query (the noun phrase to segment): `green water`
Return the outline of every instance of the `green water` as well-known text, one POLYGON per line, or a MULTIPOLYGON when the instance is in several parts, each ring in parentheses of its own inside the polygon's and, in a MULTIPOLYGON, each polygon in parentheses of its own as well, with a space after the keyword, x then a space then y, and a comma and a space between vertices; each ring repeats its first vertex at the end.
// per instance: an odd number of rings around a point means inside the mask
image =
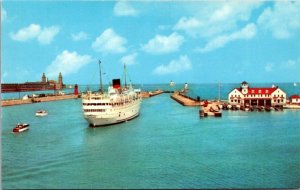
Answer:
POLYGON ((98 128, 89 128, 87 123, 83 118, 81 110, 81 100, 67 100, 9 107, 2 108, 2 185, 4 189, 33 188, 161 188, 296 188, 300 186, 300 111, 286 110, 282 112, 257 112, 223 111, 223 118, 199 118, 197 107, 184 107, 170 98, 170 94, 162 94, 142 101, 141 114, 138 118, 122 124, 98 128), (30 130, 19 134, 12 134, 11 130, 18 121, 25 121, 31 124, 30 130), (44 109, 49 112, 48 116, 40 118, 35 117, 34 112, 39 109, 44 109))

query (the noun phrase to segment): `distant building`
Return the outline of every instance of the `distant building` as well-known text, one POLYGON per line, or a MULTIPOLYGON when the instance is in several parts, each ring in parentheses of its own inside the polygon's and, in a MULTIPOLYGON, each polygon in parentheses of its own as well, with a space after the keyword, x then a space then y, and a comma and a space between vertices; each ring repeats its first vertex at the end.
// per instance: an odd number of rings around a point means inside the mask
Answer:
POLYGON ((245 105, 254 106, 282 106, 286 104, 286 93, 282 90, 275 86, 270 87, 272 88, 250 88, 247 82, 244 81, 241 85, 241 86, 242 87, 233 89, 228 95, 228 100, 229 104, 234 105, 238 105, 247 106, 245 105))
POLYGON ((34 82, 16 83, 9 83, 1 84, 1 92, 5 93, 6 92, 13 92, 32 91, 51 90, 61 90, 66 86, 63 84, 63 80, 62 75, 60 72, 58 78, 58 82, 57 82, 54 80, 48 80, 45 75, 45 73, 43 73, 41 79, 42 80, 38 82, 34 82))
POLYGON ((293 95, 288 99, 290 99, 290 103, 295 104, 300 104, 300 95, 293 95))

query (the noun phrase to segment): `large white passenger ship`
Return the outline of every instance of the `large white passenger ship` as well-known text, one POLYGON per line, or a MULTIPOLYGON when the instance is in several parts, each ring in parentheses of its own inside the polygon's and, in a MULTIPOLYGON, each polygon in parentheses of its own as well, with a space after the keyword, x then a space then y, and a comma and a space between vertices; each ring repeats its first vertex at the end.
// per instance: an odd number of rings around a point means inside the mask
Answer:
POLYGON ((141 99, 137 93, 131 85, 127 87, 125 81, 125 87, 122 89, 120 79, 113 79, 113 85, 108 87, 108 91, 104 93, 100 89, 100 92, 93 93, 89 91, 85 94, 82 95, 82 106, 84 117, 89 123, 93 127, 114 124, 119 123, 130 120, 138 116, 139 116, 140 109, 141 99))

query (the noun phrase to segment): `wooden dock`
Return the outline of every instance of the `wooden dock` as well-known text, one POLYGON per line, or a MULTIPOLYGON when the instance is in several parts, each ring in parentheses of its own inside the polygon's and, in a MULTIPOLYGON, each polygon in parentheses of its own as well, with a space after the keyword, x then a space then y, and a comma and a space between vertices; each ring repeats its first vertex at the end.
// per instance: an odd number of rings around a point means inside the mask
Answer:
POLYGON ((28 104, 42 102, 54 101, 70 99, 74 99, 79 98, 79 95, 69 94, 67 95, 62 95, 52 96, 40 97, 30 98, 23 100, 25 99, 15 99, 5 100, 1 100, 1 105, 2 107, 7 106, 20 105, 24 104, 28 104))
POLYGON ((184 106, 200 106, 200 102, 201 104, 200 100, 197 100, 192 98, 180 93, 181 92, 174 92, 171 96, 172 100, 173 99, 184 106))

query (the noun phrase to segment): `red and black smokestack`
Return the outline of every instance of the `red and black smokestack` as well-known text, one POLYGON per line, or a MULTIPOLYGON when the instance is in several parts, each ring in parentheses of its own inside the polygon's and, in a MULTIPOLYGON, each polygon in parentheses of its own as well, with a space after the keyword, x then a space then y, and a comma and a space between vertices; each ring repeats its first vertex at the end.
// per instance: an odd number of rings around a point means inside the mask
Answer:
POLYGON ((122 88, 121 87, 121 83, 120 79, 114 79, 112 80, 113 86, 113 88, 118 89, 122 88))

